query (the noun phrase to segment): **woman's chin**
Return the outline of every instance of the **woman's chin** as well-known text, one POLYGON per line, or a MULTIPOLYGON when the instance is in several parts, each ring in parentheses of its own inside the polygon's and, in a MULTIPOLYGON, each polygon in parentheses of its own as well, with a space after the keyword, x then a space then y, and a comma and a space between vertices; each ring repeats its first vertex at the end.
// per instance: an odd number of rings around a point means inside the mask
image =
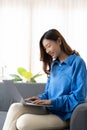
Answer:
POLYGON ((58 57, 54 56, 53 55, 52 59, 56 59, 58 57))

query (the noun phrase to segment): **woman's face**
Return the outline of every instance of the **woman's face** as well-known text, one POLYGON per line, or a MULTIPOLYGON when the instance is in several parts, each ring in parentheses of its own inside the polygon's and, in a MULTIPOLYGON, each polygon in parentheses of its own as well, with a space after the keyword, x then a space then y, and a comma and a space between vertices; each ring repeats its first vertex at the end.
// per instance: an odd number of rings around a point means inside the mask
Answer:
POLYGON ((44 39, 43 42, 43 46, 45 49, 47 54, 49 54, 52 58, 53 59, 58 58, 56 57, 60 57, 61 51, 61 46, 60 48, 61 42, 58 42, 58 40, 56 41, 44 39))

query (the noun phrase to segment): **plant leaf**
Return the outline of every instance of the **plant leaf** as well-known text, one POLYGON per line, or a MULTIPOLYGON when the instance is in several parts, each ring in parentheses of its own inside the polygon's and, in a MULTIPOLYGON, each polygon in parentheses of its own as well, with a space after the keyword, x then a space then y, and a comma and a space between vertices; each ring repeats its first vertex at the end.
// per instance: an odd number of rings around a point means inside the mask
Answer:
POLYGON ((17 69, 17 71, 22 77, 26 71, 27 72, 28 71, 24 68, 20 67, 17 69))
POLYGON ((36 83, 36 80, 34 78, 30 78, 30 82, 36 83))
POLYGON ((22 76, 27 79, 30 79, 32 77, 32 73, 27 71, 25 68, 21 67, 20 66, 17 70, 18 73, 22 76))
POLYGON ((26 78, 26 79, 30 79, 32 77, 32 73, 30 72, 23 72, 22 76, 26 78))
POLYGON ((10 74, 11 78, 12 77, 14 78, 11 80, 16 81, 22 81, 23 79, 19 76, 16 74, 10 74))
POLYGON ((39 73, 35 75, 31 78, 35 78, 34 79, 42 75, 42 74, 39 73))

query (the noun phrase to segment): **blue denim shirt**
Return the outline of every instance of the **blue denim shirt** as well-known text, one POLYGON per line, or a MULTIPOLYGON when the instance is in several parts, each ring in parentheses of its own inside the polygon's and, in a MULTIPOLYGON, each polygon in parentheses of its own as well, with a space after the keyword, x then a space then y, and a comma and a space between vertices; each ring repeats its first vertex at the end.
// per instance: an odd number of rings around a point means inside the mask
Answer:
POLYGON ((75 107, 79 104, 84 102, 86 98, 86 82, 87 84, 86 77, 86 65, 82 58, 81 57, 76 55, 77 54, 72 54, 74 55, 71 55, 61 63, 57 60, 54 60, 51 65, 51 69, 50 76, 48 78, 46 86, 44 93, 41 94, 37 97, 40 97, 42 99, 47 99, 51 100, 51 105, 52 103, 53 107, 48 107, 48 110, 57 115, 62 119, 65 120, 70 118, 73 111, 75 107))

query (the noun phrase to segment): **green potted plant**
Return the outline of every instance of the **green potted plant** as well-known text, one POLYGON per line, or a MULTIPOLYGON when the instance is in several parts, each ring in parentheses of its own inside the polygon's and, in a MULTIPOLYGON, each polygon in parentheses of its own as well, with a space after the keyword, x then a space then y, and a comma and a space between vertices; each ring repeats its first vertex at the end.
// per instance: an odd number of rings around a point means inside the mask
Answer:
POLYGON ((32 72, 29 71, 22 67, 18 67, 20 68, 17 68, 17 73, 19 74, 10 74, 10 76, 11 76, 13 81, 17 82, 18 81, 23 81, 24 78, 26 81, 27 82, 31 82, 36 83, 36 78, 37 78, 43 74, 38 73, 34 75, 33 76, 32 72))

